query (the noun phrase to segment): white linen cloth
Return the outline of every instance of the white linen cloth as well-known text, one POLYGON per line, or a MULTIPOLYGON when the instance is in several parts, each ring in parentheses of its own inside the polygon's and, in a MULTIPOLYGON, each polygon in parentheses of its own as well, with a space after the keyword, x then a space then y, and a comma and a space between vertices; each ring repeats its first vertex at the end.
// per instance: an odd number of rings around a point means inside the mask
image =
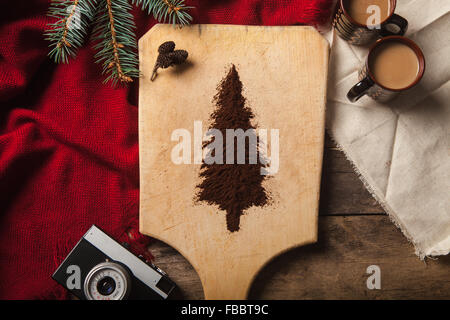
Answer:
POLYGON ((364 62, 368 52, 367 47, 352 46, 337 36, 333 30, 326 35, 332 43, 327 111, 327 128, 332 137, 351 161, 368 189, 381 204, 394 222, 414 245, 417 253, 420 257, 444 255, 450 253, 450 205, 449 200, 450 182, 450 7, 450 0, 398 0, 396 13, 409 20, 409 29, 406 35, 417 43, 423 50, 426 60, 425 76, 419 85, 386 104, 380 104, 365 96, 354 105, 347 100, 346 95, 349 89, 358 82, 357 71, 364 62))

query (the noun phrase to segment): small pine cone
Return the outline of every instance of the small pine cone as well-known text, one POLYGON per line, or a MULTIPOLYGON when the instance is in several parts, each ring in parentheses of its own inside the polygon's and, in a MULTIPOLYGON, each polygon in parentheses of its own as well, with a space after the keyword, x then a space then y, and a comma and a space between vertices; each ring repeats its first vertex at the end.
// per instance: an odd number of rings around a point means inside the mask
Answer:
POLYGON ((173 65, 173 59, 168 55, 170 54, 159 54, 157 60, 156 65, 158 68, 162 68, 164 69, 169 67, 173 65))
POLYGON ((175 51, 168 54, 169 57, 172 61, 174 65, 178 65, 184 63, 188 57, 188 52, 184 50, 175 50, 175 51))
POLYGON ((169 41, 165 42, 159 46, 158 51, 161 54, 166 54, 174 51, 175 47, 175 43, 172 41, 169 41))

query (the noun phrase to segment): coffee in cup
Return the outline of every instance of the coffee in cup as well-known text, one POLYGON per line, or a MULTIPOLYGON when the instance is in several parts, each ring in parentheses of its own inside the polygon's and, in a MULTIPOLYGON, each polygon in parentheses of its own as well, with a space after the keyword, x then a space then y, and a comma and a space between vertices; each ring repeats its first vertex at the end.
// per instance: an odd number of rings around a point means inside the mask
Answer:
POLYGON ((347 94, 348 99, 353 102, 366 95, 380 101, 387 101, 394 97, 396 93, 406 90, 411 88, 419 82, 423 76, 425 69, 425 58, 420 48, 410 39, 400 36, 391 36, 378 40, 370 49, 369 54, 363 67, 359 73, 360 82, 353 87, 347 94))
POLYGON ((347 41, 351 44, 358 45, 363 45, 368 44, 374 41, 379 37, 384 37, 394 35, 404 35, 408 27, 408 21, 402 17, 394 13, 397 2, 396 0, 339 0, 337 6, 335 17, 333 21, 333 25, 339 36, 347 41))
POLYGON ((376 48, 373 53, 369 61, 369 67, 376 81, 386 88, 398 90, 407 87, 415 81, 419 72, 419 58, 413 49, 408 45, 402 42, 387 41, 376 48))
POLYGON ((346 5, 348 14, 357 22, 362 25, 369 25, 374 11, 370 9, 376 6, 378 11, 377 19, 379 17, 380 22, 387 20, 391 13, 391 0, 347 0, 346 5))

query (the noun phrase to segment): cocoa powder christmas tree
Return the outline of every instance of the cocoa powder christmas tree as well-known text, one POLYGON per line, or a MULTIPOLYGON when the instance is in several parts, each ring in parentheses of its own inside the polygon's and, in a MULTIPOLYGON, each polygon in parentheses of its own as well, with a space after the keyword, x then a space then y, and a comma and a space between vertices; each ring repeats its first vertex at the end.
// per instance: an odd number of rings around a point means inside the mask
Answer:
MULTIPOLYGON (((251 121, 254 117, 252 110, 246 106, 246 100, 242 94, 242 85, 236 67, 232 65, 227 75, 218 86, 218 92, 214 98, 216 108, 211 116, 212 123, 209 129, 218 129, 222 134, 223 140, 222 144, 223 156, 223 163, 208 163, 206 159, 215 157, 215 148, 210 152, 205 159, 201 167, 200 177, 204 180, 196 187, 200 190, 197 195, 197 200, 206 202, 212 205, 216 205, 222 210, 226 211, 226 221, 228 230, 234 232, 239 230, 240 218, 245 210, 253 206, 264 206, 268 201, 268 196, 262 184, 266 176, 261 174, 261 169, 264 170, 265 165, 258 155, 258 138, 251 121), (245 149, 245 164, 237 164, 238 154, 238 143, 235 137, 227 140, 226 129, 241 129, 245 131, 252 128, 250 136, 246 138, 245 149), (225 155, 231 151, 234 155, 234 164, 227 164, 225 155), (256 160, 251 164, 251 150, 255 150, 256 160)), ((215 141, 215 135, 211 140, 204 143, 204 148, 215 141)))

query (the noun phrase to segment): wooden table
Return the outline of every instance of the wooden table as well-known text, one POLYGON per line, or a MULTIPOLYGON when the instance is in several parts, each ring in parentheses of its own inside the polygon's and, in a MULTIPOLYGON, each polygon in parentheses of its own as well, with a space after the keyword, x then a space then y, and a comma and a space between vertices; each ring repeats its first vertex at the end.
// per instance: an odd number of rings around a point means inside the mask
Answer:
MULTIPOLYGON (((366 190, 349 162, 327 136, 324 160, 319 225, 319 243, 292 250, 276 258, 263 268, 253 283, 249 296, 250 299, 450 299, 450 256, 442 257, 437 260, 428 259, 422 262, 415 254, 413 247, 391 221, 384 211, 366 190), (370 265, 379 265, 381 272, 381 289, 368 290, 366 282, 369 276, 366 272, 370 265)), ((186 299, 203 299, 203 293, 200 281, 194 269, 177 251, 161 242, 155 240, 150 247, 156 265, 165 270, 181 289, 182 296, 186 299)))

